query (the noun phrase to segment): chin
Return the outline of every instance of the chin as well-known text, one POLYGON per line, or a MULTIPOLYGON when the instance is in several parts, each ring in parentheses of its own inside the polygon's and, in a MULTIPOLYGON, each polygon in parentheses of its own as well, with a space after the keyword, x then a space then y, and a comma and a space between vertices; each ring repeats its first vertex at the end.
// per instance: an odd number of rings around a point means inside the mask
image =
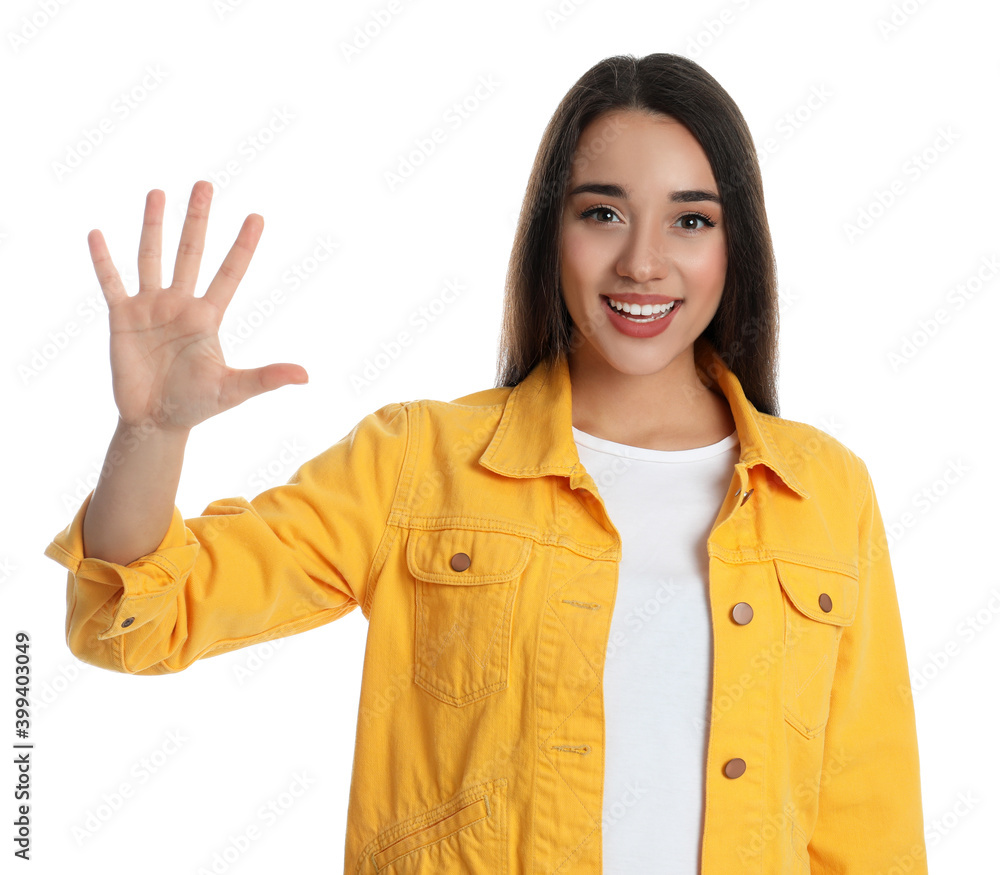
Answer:
POLYGON ((593 347, 593 355, 606 366, 622 374, 633 376, 648 376, 661 372, 677 359, 683 350, 672 343, 658 345, 648 344, 642 349, 626 349, 605 347, 593 347))

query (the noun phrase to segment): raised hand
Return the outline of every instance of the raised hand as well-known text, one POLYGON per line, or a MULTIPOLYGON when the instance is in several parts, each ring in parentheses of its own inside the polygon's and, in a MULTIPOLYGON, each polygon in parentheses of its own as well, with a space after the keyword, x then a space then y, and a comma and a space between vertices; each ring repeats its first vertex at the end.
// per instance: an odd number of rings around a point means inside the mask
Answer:
POLYGON ((307 372, 297 364, 281 363, 248 369, 233 369, 225 363, 218 334, 223 315, 245 273, 263 229, 263 217, 251 213, 203 297, 194 295, 204 244, 213 186, 200 180, 193 187, 177 252, 171 286, 161 286, 162 221, 166 197, 158 188, 148 192, 138 255, 139 292, 129 297, 113 264, 101 231, 93 229, 87 237, 91 256, 109 310, 111 362, 114 398, 123 424, 165 430, 190 430, 195 425, 254 396, 291 383, 308 382, 307 372))

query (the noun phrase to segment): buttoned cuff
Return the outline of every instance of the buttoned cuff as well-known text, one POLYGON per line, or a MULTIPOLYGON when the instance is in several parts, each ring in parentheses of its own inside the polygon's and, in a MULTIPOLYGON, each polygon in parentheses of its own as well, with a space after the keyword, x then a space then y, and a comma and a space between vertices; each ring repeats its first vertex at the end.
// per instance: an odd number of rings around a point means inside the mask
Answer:
MULTIPOLYGON (((110 588, 101 604, 109 604, 115 589, 123 590, 110 624, 97 638, 103 640, 138 629, 161 613, 164 599, 171 597, 193 568, 200 545, 188 528, 179 509, 175 504, 169 527, 162 540, 153 551, 124 566, 110 561, 84 556, 83 535, 83 521, 94 493, 93 489, 84 500, 70 524, 55 536, 43 553, 68 569, 69 599, 78 601, 86 588, 86 601, 92 602, 95 588, 102 584, 110 588)), ((97 606, 92 603, 87 606, 91 610, 97 606)))

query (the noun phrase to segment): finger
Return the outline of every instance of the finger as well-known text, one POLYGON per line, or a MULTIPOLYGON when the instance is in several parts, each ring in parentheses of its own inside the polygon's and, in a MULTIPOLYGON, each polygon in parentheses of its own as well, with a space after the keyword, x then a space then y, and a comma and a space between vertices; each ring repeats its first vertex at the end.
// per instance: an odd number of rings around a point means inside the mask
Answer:
POLYGON ((258 214, 250 214, 245 220, 237 237, 206 292, 204 297, 223 313, 229 304, 239 283, 244 276, 263 230, 263 217, 258 214))
POLYGON ((172 289, 188 294, 193 294, 203 252, 209 211, 212 195, 211 183, 199 179, 193 187, 177 253, 171 285, 172 289))
POLYGON ((115 305, 128 297, 120 276, 113 263, 101 231, 94 229, 88 235, 88 244, 97 277, 109 308, 115 305))
POLYGON ((280 363, 252 369, 236 370, 232 371, 230 390, 233 394, 227 396, 235 400, 233 406, 237 405, 250 398, 289 384, 301 384, 308 383, 308 374, 301 366, 289 363, 280 363))
POLYGON ((162 230, 165 194, 162 190, 153 189, 147 195, 138 255, 139 293, 150 291, 159 291, 162 287, 161 262, 162 230))
POLYGON ((285 385, 308 383, 308 374, 302 366, 290 363, 279 363, 258 368, 260 384, 264 387, 265 392, 285 385))

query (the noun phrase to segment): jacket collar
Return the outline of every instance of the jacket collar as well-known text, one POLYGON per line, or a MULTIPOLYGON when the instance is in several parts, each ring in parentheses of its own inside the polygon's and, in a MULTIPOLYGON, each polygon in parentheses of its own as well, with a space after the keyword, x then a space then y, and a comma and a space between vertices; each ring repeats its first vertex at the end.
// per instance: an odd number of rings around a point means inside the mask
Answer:
MULTIPOLYGON (((540 362, 508 395, 502 416, 491 442, 479 460, 480 464, 496 473, 517 478, 556 475, 569 476, 574 489, 586 478, 571 431, 572 419, 571 386, 567 356, 563 354, 551 363, 540 362)), ((720 391, 729 402, 741 446, 740 463, 748 468, 759 463, 766 465, 791 489, 804 498, 809 497, 772 434, 770 423, 778 420, 759 412, 746 397, 737 378, 708 341, 699 336, 694 347, 695 362, 699 377, 705 385, 720 391)))

